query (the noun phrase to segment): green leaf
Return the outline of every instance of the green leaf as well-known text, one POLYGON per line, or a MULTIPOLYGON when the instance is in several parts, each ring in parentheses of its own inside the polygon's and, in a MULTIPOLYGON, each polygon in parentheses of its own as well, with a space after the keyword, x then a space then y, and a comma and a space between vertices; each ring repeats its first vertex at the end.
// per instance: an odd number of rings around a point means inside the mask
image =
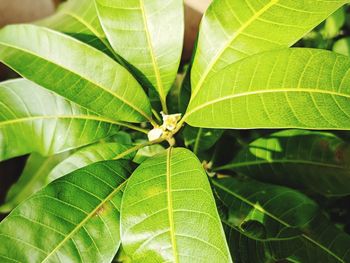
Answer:
MULTIPOLYGON (((226 225, 230 225, 234 228, 238 228, 243 224, 253 219, 252 214, 263 225, 265 230, 266 240, 272 240, 276 241, 291 238, 289 246, 299 245, 299 249, 291 251, 289 257, 300 262, 325 262, 329 263, 334 262, 349 262, 350 258, 349 250, 350 236, 341 231, 330 223, 327 218, 320 210, 315 202, 298 192, 284 187, 270 185, 257 182, 250 180, 241 180, 233 178, 227 178, 223 179, 215 179, 212 182, 220 199, 228 209, 228 216, 225 221, 226 225)), ((278 241, 271 247, 275 253, 280 253, 285 255, 286 251, 278 241)), ((251 234, 250 238, 255 238, 251 234)), ((261 235, 257 240, 261 239, 261 235)))
POLYGON ((184 129, 184 135, 185 143, 186 147, 190 147, 193 149, 194 153, 198 153, 198 151, 202 151, 207 150, 210 148, 219 140, 223 133, 223 130, 207 129, 199 128, 195 128, 190 126, 186 126, 184 129))
MULTIPOLYGON (((51 181, 59 178, 78 169, 100 161, 111 160, 118 156, 120 154, 126 151, 132 147, 118 143, 112 142, 110 143, 99 143, 85 147, 72 154, 56 166, 50 172, 47 176, 49 181, 51 181)), ((122 159, 132 159, 135 154, 130 154, 122 159)))
POLYGON ((325 129, 350 129, 350 91, 348 87, 350 83, 350 58, 323 50, 293 48, 267 52, 255 55, 227 67, 216 74, 209 80, 190 104, 185 119, 192 126, 212 128, 288 128, 325 129))
POLYGON ((108 55, 114 58, 114 52, 109 43, 100 24, 94 2, 90 0, 69 0, 69 1, 62 3, 59 7, 58 11, 53 15, 35 23, 38 25, 45 26, 57 31, 64 33, 90 45, 91 46, 102 51, 108 55))
POLYGON ((41 27, 30 25, 13 25, 6 27, 0 31, 0 60, 26 78, 71 100, 87 108, 105 116, 118 120, 132 122, 140 122, 146 120, 151 120, 151 111, 149 102, 142 88, 129 72, 103 53, 75 39, 63 34, 41 27))
POLYGON ((344 38, 337 40, 334 44, 334 45, 332 49, 335 52, 346 56, 350 56, 350 37, 346 37, 348 38, 344 38))
POLYGON ((123 189, 127 178, 131 171, 126 161, 108 161, 91 165, 61 178, 53 182, 20 205, 6 218, 0 223, 0 257, 2 262, 107 262, 111 262, 120 245, 120 227, 119 212, 123 189))
POLYGON ((51 155, 92 143, 100 139, 113 134, 118 130, 117 122, 97 115, 42 88, 29 81, 22 79, 14 80, 0 83, 0 160, 3 160, 33 152, 37 152, 44 156, 51 155))
POLYGON ((0 213, 8 213, 13 209, 20 203, 27 198, 32 194, 39 190, 43 187, 48 184, 48 173, 59 163, 69 155, 68 151, 63 153, 48 157, 44 157, 40 155, 35 153, 31 154, 26 163, 26 165, 18 181, 13 185, 11 187, 6 196, 5 203, 0 206, 0 213))
POLYGON ((339 33, 339 32, 344 25, 345 23, 345 17, 346 13, 344 8, 340 8, 335 12, 328 18, 326 19, 324 29, 322 33, 325 37, 325 38, 330 39, 336 37, 339 33))
POLYGON ((291 46, 340 7, 349 1, 345 0, 310 0, 298 1, 264 0, 231 1, 214 0, 205 15, 201 23, 198 45, 194 62, 192 69, 192 98, 194 98, 200 90, 208 88, 202 87, 212 74, 237 61, 249 56, 265 51, 291 46))
POLYGON ((328 196, 341 196, 350 194, 350 145, 346 143, 333 134, 327 133, 305 131, 293 130, 288 130, 275 133, 255 140, 242 150, 238 154, 231 162, 216 169, 232 170, 249 176, 259 180, 308 190, 328 196))
POLYGON ((123 247, 127 255, 131 256, 132 262, 231 262, 222 227, 207 177, 201 165, 195 155, 189 151, 181 148, 169 149, 165 152, 149 159, 140 165, 131 176, 124 192, 121 211, 121 230, 123 247))
POLYGON ((154 87, 158 92, 163 103, 175 79, 181 56, 183 43, 184 27, 183 1, 179 0, 161 0, 149 1, 139 0, 129 1, 117 0, 113 1, 105 0, 95 0, 101 23, 111 44, 115 51, 129 63, 134 68, 134 72, 144 85, 154 87))

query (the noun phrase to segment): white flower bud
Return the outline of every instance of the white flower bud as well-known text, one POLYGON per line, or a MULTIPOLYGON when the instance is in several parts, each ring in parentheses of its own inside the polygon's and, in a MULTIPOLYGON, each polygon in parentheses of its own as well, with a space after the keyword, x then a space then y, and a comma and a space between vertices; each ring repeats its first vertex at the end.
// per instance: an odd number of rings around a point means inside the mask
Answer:
POLYGON ((153 141, 159 139, 163 134, 163 130, 160 128, 155 128, 151 130, 148 133, 148 137, 149 141, 153 141))

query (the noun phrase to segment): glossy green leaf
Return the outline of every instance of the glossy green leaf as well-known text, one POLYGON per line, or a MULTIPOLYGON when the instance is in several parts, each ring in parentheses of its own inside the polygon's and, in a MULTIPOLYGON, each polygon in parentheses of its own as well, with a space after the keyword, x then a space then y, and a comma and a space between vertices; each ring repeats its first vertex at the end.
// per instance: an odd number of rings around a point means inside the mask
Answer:
POLYGON ((105 0, 95 0, 101 22, 108 38, 114 50, 132 66, 134 72, 144 85, 154 87, 158 92, 163 103, 175 79, 181 57, 184 31, 184 26, 183 1, 179 0, 156 0, 152 1, 136 0, 129 1, 117 0, 113 1, 105 0))
POLYGON ((40 87, 29 81, 22 79, 14 80, 0 83, 0 160, 3 160, 33 152, 37 152, 44 156, 51 155, 92 143, 102 138, 106 137, 118 131, 117 123, 112 120, 97 115, 55 94, 40 87))
POLYGON ((0 31, 0 60, 26 78, 31 80, 87 108, 105 116, 118 120, 132 122, 139 122, 150 119, 151 113, 149 101, 141 87, 129 72, 106 55, 88 45, 66 35, 41 27, 30 25, 15 25, 6 27, 0 31))
POLYGON ((74 172, 53 182, 20 205, 5 219, 0 223, 0 262, 111 262, 120 245, 120 227, 119 212, 123 189, 127 178, 131 172, 127 161, 108 161, 106 162, 98 163, 74 172))
POLYGON ((100 23, 95 6, 94 1, 88 0, 69 0, 60 5, 57 12, 53 15, 35 23, 38 25, 45 26, 57 31, 65 33, 100 50, 114 58, 114 52, 109 43, 100 24, 100 23))
MULTIPOLYGON (((296 238, 297 240, 291 239, 289 247, 297 245, 299 248, 289 252, 288 257, 298 262, 340 262, 344 263, 349 262, 350 258, 349 250, 350 236, 341 231, 329 222, 327 218, 320 210, 315 202, 298 192, 284 187, 276 186, 260 183, 250 180, 245 181, 233 178, 226 178, 224 179, 217 179, 212 181, 220 200, 224 203, 228 210, 228 215, 225 221, 227 225, 237 228, 254 219, 260 223, 264 230, 264 238, 259 234, 258 239, 263 239, 267 240, 271 239, 275 241, 296 238)), ((273 245, 269 244, 274 253, 286 255, 288 246, 283 246, 278 242, 273 245)))
POLYGON ((198 151, 208 150, 210 148, 219 140, 223 133, 223 130, 207 129, 199 128, 195 128, 190 126, 186 126, 184 129, 184 138, 186 147, 190 147, 193 149, 194 153, 198 153, 198 151))
POLYGON ((278 132, 255 140, 242 150, 238 154, 231 162, 217 169, 232 170, 253 177, 259 180, 308 190, 328 196, 350 195, 350 144, 346 143, 333 134, 327 133, 305 131, 293 130, 278 132))
POLYGON ((350 58, 323 50, 294 48, 296 49, 284 49, 257 54, 227 67, 213 76, 190 104, 185 118, 188 123, 193 126, 212 128, 302 128, 317 129, 350 129, 349 119, 350 115, 350 58))
POLYGON ((337 53, 347 56, 350 56, 350 37, 346 37, 348 38, 343 38, 336 41, 333 46, 332 50, 337 53))
MULTIPOLYGON (((49 181, 51 181, 59 178, 78 169, 100 161, 111 160, 115 158, 120 154, 128 150, 131 146, 121 144, 119 143, 111 142, 109 143, 99 143, 85 147, 72 154, 56 166, 50 172, 47 176, 49 181)), ((123 158, 126 159, 132 159, 135 154, 130 154, 123 158)))
POLYGON ((123 247, 127 255, 131 257, 132 262, 218 262, 231 262, 222 227, 207 177, 201 165, 195 155, 189 151, 181 148, 169 149, 163 153, 147 160, 138 167, 130 178, 124 193, 121 210, 121 230, 123 247))
POLYGON ((346 18, 345 19, 346 11, 345 13, 345 8, 340 8, 335 12, 328 18, 326 19, 324 28, 323 32, 322 32, 325 38, 330 39, 336 37, 339 33, 341 28, 344 26, 346 18))
POLYGON ((18 205, 32 194, 39 190, 48 184, 48 174, 54 167, 68 156, 69 156, 69 152, 65 152, 63 153, 48 157, 44 157, 40 155, 35 153, 31 154, 26 163, 26 165, 18 181, 13 185, 11 187, 6 196, 5 203, 0 206, 0 213, 8 213, 18 205))
POLYGON ((214 0, 204 16, 201 25, 197 49, 192 70, 192 98, 196 97, 198 91, 209 87, 202 87, 212 74, 233 63, 248 56, 265 51, 291 46, 340 7, 348 1, 346 0, 306 0, 302 1, 286 0, 240 0, 236 1, 222 0, 214 0))

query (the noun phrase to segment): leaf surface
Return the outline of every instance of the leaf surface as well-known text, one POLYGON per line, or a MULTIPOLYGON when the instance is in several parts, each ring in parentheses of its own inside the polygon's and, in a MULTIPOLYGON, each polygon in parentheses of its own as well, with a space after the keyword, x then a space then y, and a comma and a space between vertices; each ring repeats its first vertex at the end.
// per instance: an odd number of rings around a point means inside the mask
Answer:
POLYGON ((5 160, 14 157, 36 152, 44 156, 51 155, 92 143, 100 139, 116 133, 118 129, 117 123, 112 120, 97 115, 51 92, 44 89, 29 81, 22 79, 9 81, 0 83, 0 160, 5 160))
POLYGON ((48 174, 56 165, 69 156, 69 152, 66 152, 48 157, 44 157, 38 154, 34 153, 30 155, 27 161, 23 171, 19 179, 16 183, 12 185, 8 192, 6 196, 5 203, 0 206, 0 213, 8 213, 20 203, 30 196, 32 194, 39 190, 43 187, 47 185, 48 181, 48 174))
POLYGON ((118 120, 132 122, 151 121, 151 111, 149 102, 142 88, 129 72, 106 55, 88 45, 66 35, 42 27, 31 25, 14 25, 6 27, 0 31, 0 60, 26 78, 69 99, 74 102, 100 114, 118 120))
POLYGON ((236 1, 224 0, 214 0, 206 12, 201 24, 197 49, 192 70, 192 98, 196 97, 197 93, 202 89, 207 89, 203 85, 205 81, 209 79, 213 73, 217 72, 228 65, 247 57, 261 52, 291 46, 325 19, 340 7, 349 1, 343 0, 307 0, 303 1, 283 0, 263 0, 259 1, 251 0, 240 0, 236 1))
POLYGON ((121 227, 123 248, 134 262, 231 262, 222 227, 216 208, 215 203, 207 177, 201 165, 195 155, 189 151, 181 148, 170 149, 143 162, 134 172, 128 182, 123 198, 121 212, 121 227))
POLYGON ((41 25, 66 34, 69 35, 102 51, 108 55, 114 58, 113 50, 110 45, 105 35, 100 23, 95 6, 94 1, 88 0, 69 0, 60 5, 57 12, 53 15, 40 21, 36 22, 37 25, 41 25))
MULTIPOLYGON (((291 251, 289 257, 297 262, 349 262, 350 258, 349 250, 350 236, 346 234, 330 223, 325 215, 321 213, 316 203, 299 192, 283 187, 270 185, 257 182, 250 180, 245 181, 234 178, 227 178, 212 180, 213 184, 220 199, 228 209, 228 216, 226 219, 226 225, 231 225, 235 228, 239 228, 243 224, 254 220, 260 223, 264 231, 263 239, 259 234, 260 239, 279 241, 288 238, 298 237, 290 240, 289 248, 297 245, 298 249, 291 251)), ((277 242, 271 248, 277 253, 282 253, 285 257, 286 250, 282 249, 282 245, 277 242)))
POLYGON ((304 189, 328 196, 350 195, 350 145, 331 133, 326 133, 295 130, 288 130, 271 134, 269 136, 257 139, 241 150, 233 160, 219 169, 232 170, 249 176, 258 180, 298 188, 304 189))
POLYGON ((138 0, 128 1, 118 0, 114 1, 104 0, 95 0, 100 19, 103 27, 110 42, 116 53, 125 59, 130 65, 140 81, 147 87, 152 87, 157 90, 163 103, 175 79, 181 56, 183 43, 184 27, 183 1, 177 0, 160 0, 150 1, 138 0))
POLYGON ((120 245, 119 211, 123 188, 127 178, 131 172, 129 165, 126 161, 108 161, 106 162, 98 163, 74 172, 51 183, 45 188, 28 199, 17 208, 5 219, 0 223, 0 258, 2 262, 111 262, 120 245))
POLYGON ((252 56, 229 66, 219 72, 209 80, 190 104, 187 113, 184 117, 189 124, 197 127, 242 129, 249 128, 295 128, 318 129, 350 129, 349 119, 350 115, 350 58, 323 50, 293 48, 266 52, 252 56))
MULTIPOLYGON (((76 170, 97 162, 109 160, 113 159, 120 154, 128 150, 132 146, 124 145, 119 143, 113 142, 108 143, 99 143, 85 147, 77 151, 61 162, 56 166, 52 170, 48 175, 48 180, 52 181, 61 177, 76 170)), ((123 158, 126 159, 132 159, 134 154, 131 154, 123 158)))

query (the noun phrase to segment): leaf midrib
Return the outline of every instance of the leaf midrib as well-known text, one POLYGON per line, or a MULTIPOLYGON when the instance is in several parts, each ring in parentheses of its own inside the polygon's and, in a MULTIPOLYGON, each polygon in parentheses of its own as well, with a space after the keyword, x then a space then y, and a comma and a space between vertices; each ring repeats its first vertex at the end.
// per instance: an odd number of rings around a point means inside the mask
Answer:
MULTIPOLYGON (((267 211, 263 208, 255 205, 252 202, 227 188, 216 181, 212 179, 212 183, 217 187, 218 187, 224 191, 238 199, 247 204, 255 209, 259 210, 261 213, 265 214, 274 220, 286 227, 292 227, 291 225, 275 216, 275 215, 267 211)), ((305 234, 301 234, 301 236, 317 246, 336 259, 343 263, 347 263, 337 255, 335 254, 326 247, 319 243, 317 241, 310 237, 305 234)))
POLYGON ((23 122, 30 121, 40 120, 49 119, 74 119, 89 120, 102 122, 109 123, 117 125, 123 125, 120 123, 116 122, 112 120, 107 119, 95 116, 87 116, 79 115, 81 116, 73 115, 46 115, 44 116, 32 116, 14 119, 4 121, 0 121, 0 127, 23 122))
POLYGON ((338 92, 333 91, 321 90, 317 89, 299 88, 286 88, 284 89, 278 89, 262 90, 247 92, 243 92, 241 93, 224 96, 214 100, 209 101, 196 107, 188 112, 184 117, 183 119, 186 119, 191 115, 197 111, 216 103, 218 103, 227 100, 234 99, 246 96, 251 96, 264 94, 269 93, 281 93, 298 92, 322 94, 328 95, 332 95, 336 96, 343 97, 350 99, 350 93, 349 95, 338 92))
POLYGON ((222 55, 230 45, 239 37, 242 32, 254 22, 271 7, 279 2, 279 0, 272 0, 268 3, 251 17, 251 18, 240 26, 230 40, 226 43, 209 64, 197 84, 193 90, 193 93, 191 97, 191 101, 195 98, 198 92, 202 86, 207 77, 214 66, 219 60, 222 55))
POLYGON ((152 60, 153 70, 155 73, 158 90, 161 100, 165 100, 165 97, 163 84, 161 78, 159 69, 157 61, 155 56, 155 52, 152 43, 151 37, 148 26, 145 8, 144 4, 144 0, 139 0, 140 8, 142 15, 143 22, 147 41, 147 43, 150 54, 152 60))
POLYGON ((171 184, 171 157, 172 147, 169 147, 168 151, 167 152, 166 173, 167 194, 167 196, 168 218, 170 227, 170 234, 172 246, 173 253, 175 260, 176 263, 180 262, 179 261, 177 250, 175 232, 175 227, 173 215, 173 203, 171 184))
POLYGON ((122 183, 105 198, 99 205, 82 220, 66 237, 40 262, 43 263, 45 262, 60 249, 76 232, 82 228, 85 223, 99 210, 102 206, 113 198, 124 186, 127 182, 127 180, 126 180, 122 183))
MULTIPOLYGON (((143 111, 120 96, 112 91, 105 88, 99 84, 96 83, 90 79, 84 76, 80 75, 80 74, 69 69, 64 66, 44 57, 33 52, 27 49, 22 48, 17 46, 11 45, 0 41, 0 45, 1 45, 18 50, 22 51, 36 57, 53 64, 61 68, 62 69, 72 73, 73 74, 87 81, 106 92, 110 94, 114 97, 116 98, 130 107, 140 114, 152 123, 153 122, 149 116, 143 111)), ((80 44, 82 45, 86 45, 87 47, 92 48, 90 46, 73 38, 70 38, 71 41, 76 41, 80 44)), ((3 63, 7 65, 6 61, 3 63)), ((13 67, 13 70, 17 71, 13 67)), ((9 64, 8 66, 12 68, 9 64)), ((21 75, 19 71, 18 73, 21 75)), ((46 30, 50 31, 49 29, 46 30)))
POLYGON ((286 160, 268 160, 250 161, 238 162, 218 167, 219 168, 214 168, 214 171, 220 169, 232 169, 242 167, 264 164, 286 163, 296 164, 300 164, 311 165, 326 167, 329 168, 346 169, 346 167, 340 165, 325 163, 323 162, 309 161, 298 159, 290 159, 286 160))

